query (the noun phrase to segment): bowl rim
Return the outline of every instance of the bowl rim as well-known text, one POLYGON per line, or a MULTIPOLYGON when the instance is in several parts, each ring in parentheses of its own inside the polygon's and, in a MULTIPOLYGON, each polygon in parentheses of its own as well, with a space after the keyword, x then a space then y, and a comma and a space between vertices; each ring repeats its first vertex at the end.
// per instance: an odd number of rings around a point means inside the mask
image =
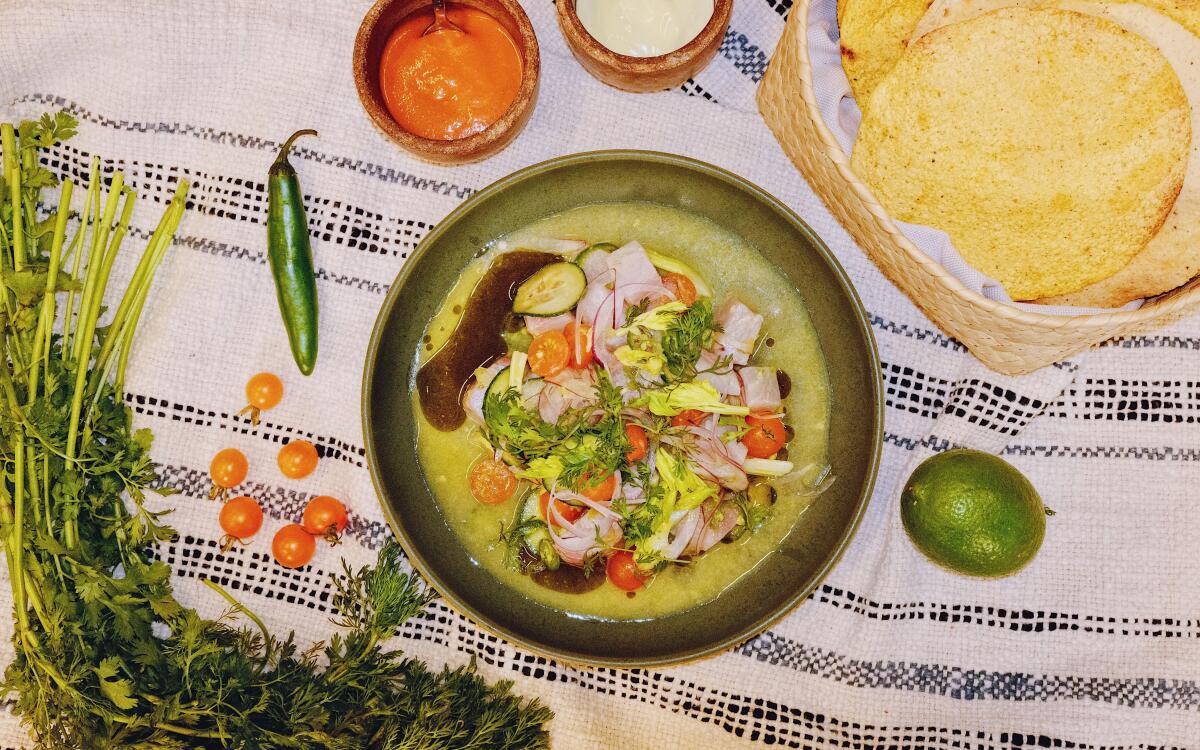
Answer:
POLYGON ((866 308, 846 271, 822 239, 787 205, 750 181, 723 168, 690 157, 658 151, 627 149, 615 149, 573 153, 553 158, 519 169, 473 194, 438 222, 409 256, 390 287, 374 324, 364 365, 360 405, 366 459, 377 501, 412 567, 432 586, 451 609, 469 619, 475 626, 530 653, 569 664, 592 667, 647 668, 683 664, 715 655, 758 635, 793 612, 823 581, 841 560, 860 527, 872 499, 883 452, 884 393, 878 348, 866 308), (393 313, 399 294, 423 256, 454 223, 480 203, 526 179, 559 168, 596 161, 618 161, 622 160, 651 161, 697 171, 744 190, 776 211, 808 239, 833 272, 851 304, 867 349, 868 365, 874 392, 874 425, 865 480, 853 514, 834 551, 805 587, 798 588, 774 611, 705 646, 649 658, 608 657, 545 646, 491 620, 462 599, 434 572, 387 503, 376 459, 376 447, 370 418, 375 368, 386 322, 393 313))
POLYGON ((646 57, 626 55, 610 49, 592 35, 583 24, 577 13, 576 0, 557 0, 557 14, 584 43, 585 50, 588 56, 612 69, 625 73, 642 75, 656 73, 681 67, 704 53, 706 48, 723 36, 730 22, 734 0, 713 0, 713 12, 708 21, 698 34, 681 47, 660 55, 646 57))

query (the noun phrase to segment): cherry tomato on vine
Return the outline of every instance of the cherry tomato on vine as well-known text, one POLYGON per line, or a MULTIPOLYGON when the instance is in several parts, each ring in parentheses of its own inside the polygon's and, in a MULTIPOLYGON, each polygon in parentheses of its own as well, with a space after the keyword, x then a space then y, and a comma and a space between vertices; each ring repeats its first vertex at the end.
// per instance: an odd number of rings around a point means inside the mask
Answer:
POLYGON ((302 525, 307 532, 312 535, 322 537, 332 544, 338 543, 338 537, 345 528, 348 522, 348 516, 346 507, 341 501, 331 496, 321 496, 313 497, 307 505, 303 514, 302 525))
POLYGON ((627 551, 619 551, 610 556, 606 566, 606 573, 609 580, 620 589, 627 591, 633 591, 639 588, 644 584, 645 578, 632 553, 627 551))
POLYGON ((319 459, 318 452, 311 442, 304 440, 292 440, 283 446, 278 453, 277 462, 282 473, 287 477, 293 479, 299 479, 309 476, 316 468, 319 459))
POLYGON ((261 528, 263 521, 263 513, 258 502, 247 496, 240 496, 231 499, 224 503, 219 514, 219 522, 225 535, 221 541, 223 551, 227 551, 237 542, 245 543, 247 539, 254 536, 261 528))
POLYGON ((499 460, 485 456, 479 460, 471 467, 468 478, 472 494, 479 502, 488 505, 496 505, 507 501, 515 491, 518 483, 516 478, 506 464, 499 460))
POLYGON ((272 542, 272 554, 277 562, 285 568, 299 568, 309 563, 315 553, 316 547, 315 538, 300 525, 294 523, 282 527, 275 535, 272 542))
POLYGON ((248 404, 239 414, 250 414, 252 424, 257 425, 260 420, 261 412, 271 409, 279 404, 283 396, 283 384, 280 378, 272 373, 262 372, 251 377, 246 386, 245 390, 248 404))
POLYGON ((248 461, 246 457, 241 451, 234 448, 227 448, 218 452, 213 458, 210 464, 210 476, 214 485, 210 494, 210 498, 225 497, 230 489, 239 485, 245 480, 248 472, 248 461))

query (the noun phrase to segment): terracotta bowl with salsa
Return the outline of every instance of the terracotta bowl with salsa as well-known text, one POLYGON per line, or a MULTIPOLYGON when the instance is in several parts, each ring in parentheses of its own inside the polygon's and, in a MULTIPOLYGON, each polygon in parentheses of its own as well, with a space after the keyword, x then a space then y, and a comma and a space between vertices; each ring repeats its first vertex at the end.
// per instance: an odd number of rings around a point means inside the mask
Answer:
POLYGON ((837 562, 860 522, 871 494, 881 448, 882 400, 878 357, 866 314, 846 274, 820 239, 782 203, 736 175, 688 158, 652 152, 610 151, 562 157, 515 173, 476 194, 439 224, 408 259, 383 304, 367 354, 362 402, 367 458, 383 509, 414 566, 452 605, 485 628, 530 650, 570 662, 633 667, 675 663, 714 653, 755 635, 803 601, 837 562))
POLYGON ((523 129, 535 107, 540 73, 540 49, 530 21, 517 0, 463 0, 447 3, 449 20, 456 28, 426 33, 434 19, 430 0, 378 0, 365 16, 356 38, 352 61, 359 98, 369 117, 388 138, 423 160, 443 164, 462 164, 485 159, 506 147, 523 129))

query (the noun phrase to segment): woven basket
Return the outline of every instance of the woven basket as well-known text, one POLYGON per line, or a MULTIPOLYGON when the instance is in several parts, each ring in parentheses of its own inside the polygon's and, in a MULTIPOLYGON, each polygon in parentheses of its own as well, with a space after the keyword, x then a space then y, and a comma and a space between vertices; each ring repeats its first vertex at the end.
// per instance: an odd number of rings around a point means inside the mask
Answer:
POLYGON ((910 241, 850 168, 849 160, 823 120, 815 98, 807 41, 810 0, 796 0, 781 40, 758 91, 758 105, 765 120, 791 160, 830 209, 880 269, 937 325, 962 343, 987 366, 1004 374, 1025 374, 1092 347, 1113 337, 1138 333, 1171 323, 1194 311, 1200 302, 1200 279, 1147 302, 1136 311, 1070 316, 1038 314, 993 300, 969 289, 910 241))

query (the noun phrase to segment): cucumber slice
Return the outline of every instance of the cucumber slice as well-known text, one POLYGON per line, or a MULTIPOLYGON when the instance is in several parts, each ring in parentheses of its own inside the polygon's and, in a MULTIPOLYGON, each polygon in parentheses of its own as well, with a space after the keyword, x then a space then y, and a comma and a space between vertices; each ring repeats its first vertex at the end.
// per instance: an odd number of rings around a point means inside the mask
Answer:
POLYGON ((502 369, 494 376, 485 393, 484 402, 484 414, 485 420, 489 418, 488 409, 488 404, 492 397, 501 395, 508 390, 511 384, 511 367, 507 366, 502 369))
POLYGON ((575 306, 585 293, 587 284, 584 272, 578 265, 570 262, 557 262, 543 267, 519 286, 514 300, 513 313, 536 317, 553 317, 569 311, 575 306))
POLYGON ((595 252, 599 252, 610 253, 618 249, 614 243, 602 242, 590 246, 583 250, 576 256, 573 262, 582 269, 588 256, 595 252))
POLYGON ((705 297, 713 297, 712 290, 698 272, 682 261, 648 250, 647 255, 653 265, 663 271, 681 274, 691 280, 696 289, 698 296, 705 297))
MULTIPOLYGON (((519 522, 523 523, 532 519, 540 519, 539 494, 535 487, 533 491, 528 492, 526 499, 519 512, 519 522)), ((524 533, 524 542, 531 553, 538 554, 541 543, 550 541, 548 531, 542 527, 536 527, 524 533)))

